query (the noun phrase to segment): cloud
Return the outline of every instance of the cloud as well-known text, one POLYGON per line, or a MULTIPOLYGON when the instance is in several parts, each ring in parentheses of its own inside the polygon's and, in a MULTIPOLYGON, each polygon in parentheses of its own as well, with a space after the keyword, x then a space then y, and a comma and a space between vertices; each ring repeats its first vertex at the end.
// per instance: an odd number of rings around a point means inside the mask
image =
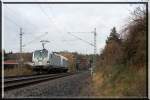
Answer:
POLYGON ((109 35, 110 31, 112 27, 116 26, 119 32, 120 26, 124 24, 125 20, 129 15, 130 14, 130 10, 133 10, 135 6, 133 4, 131 8, 131 6, 126 4, 127 5, 116 5, 112 4, 108 5, 100 4, 88 4, 84 5, 80 4, 78 5, 70 4, 64 5, 66 4, 60 5, 55 4, 37 5, 31 5, 25 4, 21 5, 17 4, 18 5, 4 5, 4 48, 8 51, 13 50, 14 52, 18 52, 19 50, 19 28, 22 27, 24 32, 23 39, 23 44, 25 44, 31 41, 40 36, 42 37, 38 38, 38 39, 24 48, 22 49, 26 52, 29 52, 37 49, 41 49, 42 47, 40 41, 41 40, 46 39, 50 41, 46 46, 50 51, 60 51, 65 50, 70 51, 74 51, 82 53, 93 53, 93 47, 80 40, 74 41, 76 38, 68 34, 67 32, 87 32, 89 33, 75 33, 73 34, 89 42, 93 42, 93 34, 89 32, 92 32, 96 27, 97 31, 97 44, 98 48, 97 52, 99 52, 99 49, 103 48, 105 44, 105 41, 109 35), (40 35, 45 34, 45 32, 48 32, 48 34, 44 36, 40 35), (69 41, 65 41, 65 42, 62 40, 71 40, 69 41), (12 20, 8 20, 8 19, 8 18, 12 20), (17 25, 14 24, 16 23, 17 25), (11 45, 14 44, 16 45, 11 45))

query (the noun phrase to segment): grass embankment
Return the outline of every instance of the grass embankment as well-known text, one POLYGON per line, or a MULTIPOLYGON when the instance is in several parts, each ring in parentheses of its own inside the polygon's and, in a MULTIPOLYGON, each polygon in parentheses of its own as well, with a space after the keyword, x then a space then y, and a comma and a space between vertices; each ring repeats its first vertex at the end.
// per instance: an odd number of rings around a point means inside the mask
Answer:
POLYGON ((142 97, 146 96, 146 70, 145 66, 143 67, 138 68, 140 69, 134 70, 137 69, 133 66, 126 67, 126 66, 121 65, 119 66, 110 66, 102 67, 98 69, 97 70, 96 74, 93 78, 92 84, 95 92, 96 97, 97 96, 108 96, 117 97, 134 96, 142 97))
POLYGON ((25 65, 21 67, 16 66, 12 68, 8 68, 4 69, 4 76, 13 76, 26 75, 32 75, 33 73, 32 68, 29 66, 25 66, 25 65))

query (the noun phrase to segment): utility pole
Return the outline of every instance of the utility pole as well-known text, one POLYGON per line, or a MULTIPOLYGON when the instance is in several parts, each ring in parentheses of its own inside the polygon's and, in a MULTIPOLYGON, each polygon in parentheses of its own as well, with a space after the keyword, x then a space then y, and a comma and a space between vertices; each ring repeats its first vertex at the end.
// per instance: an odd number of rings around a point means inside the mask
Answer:
POLYGON ((96 64, 96 55, 97 51, 96 53, 97 49, 97 48, 96 44, 97 46, 96 41, 96 35, 97 37, 96 31, 96 27, 94 30, 94 51, 93 58, 93 62, 92 75, 93 75, 94 70, 95 72, 96 64))
POLYGON ((23 33, 22 32, 22 28, 20 28, 20 53, 22 53, 22 37, 23 33))
POLYGON ((19 33, 20 37, 20 58, 19 65, 21 66, 19 66, 21 70, 22 73, 22 66, 23 62, 22 53, 22 34, 23 36, 22 28, 20 28, 20 35, 19 33))
POLYGON ((92 52, 94 52, 93 57, 93 63, 91 69, 91 74, 93 77, 94 70, 95 72, 96 64, 96 55, 97 51, 96 53, 97 49, 97 45, 96 47, 97 43, 96 45, 96 39, 97 35, 96 32, 96 28, 94 28, 94 31, 90 32, 68 32, 69 34, 82 41, 94 47, 94 51, 92 52), (81 38, 70 33, 94 33, 94 41, 93 42, 95 43, 91 43, 85 40, 84 40, 81 38))

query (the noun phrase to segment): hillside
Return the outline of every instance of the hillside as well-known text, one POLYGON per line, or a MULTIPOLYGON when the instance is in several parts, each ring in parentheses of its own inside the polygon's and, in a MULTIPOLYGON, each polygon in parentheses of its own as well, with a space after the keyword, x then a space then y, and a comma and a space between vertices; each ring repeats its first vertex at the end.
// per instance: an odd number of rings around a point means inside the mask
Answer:
POLYGON ((95 91, 95 95, 100 96, 124 97, 128 96, 129 97, 146 97, 147 95, 147 84, 146 73, 147 67, 146 69, 147 63, 146 61, 147 57, 147 53, 146 46, 147 48, 146 35, 147 34, 146 27, 146 21, 147 23, 146 16, 146 12, 144 8, 142 7, 137 7, 133 13, 132 12, 131 16, 133 20, 129 20, 128 24, 121 30, 123 30, 121 34, 123 35, 123 37, 119 37, 119 35, 115 27, 113 27, 108 38, 107 38, 105 47, 102 52, 100 56, 97 60, 97 64, 96 73, 94 77, 93 78, 93 86, 95 91))

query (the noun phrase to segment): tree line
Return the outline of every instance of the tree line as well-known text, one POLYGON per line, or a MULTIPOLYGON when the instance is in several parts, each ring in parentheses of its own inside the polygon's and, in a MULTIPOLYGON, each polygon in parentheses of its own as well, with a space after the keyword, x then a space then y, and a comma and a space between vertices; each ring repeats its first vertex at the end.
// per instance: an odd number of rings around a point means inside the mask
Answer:
POLYGON ((146 24, 147 20, 146 17, 146 13, 147 13, 145 8, 143 7, 137 7, 131 14, 129 22, 128 22, 122 30, 121 34, 118 34, 118 33, 115 27, 113 27, 111 31, 109 36, 106 41, 106 44, 99 57, 98 60, 99 65, 105 66, 108 65, 117 65, 119 64, 132 65, 136 66, 141 67, 146 64, 146 59, 147 41, 148 41, 146 37, 147 36, 146 33, 147 29, 146 31, 147 26, 146 24))

